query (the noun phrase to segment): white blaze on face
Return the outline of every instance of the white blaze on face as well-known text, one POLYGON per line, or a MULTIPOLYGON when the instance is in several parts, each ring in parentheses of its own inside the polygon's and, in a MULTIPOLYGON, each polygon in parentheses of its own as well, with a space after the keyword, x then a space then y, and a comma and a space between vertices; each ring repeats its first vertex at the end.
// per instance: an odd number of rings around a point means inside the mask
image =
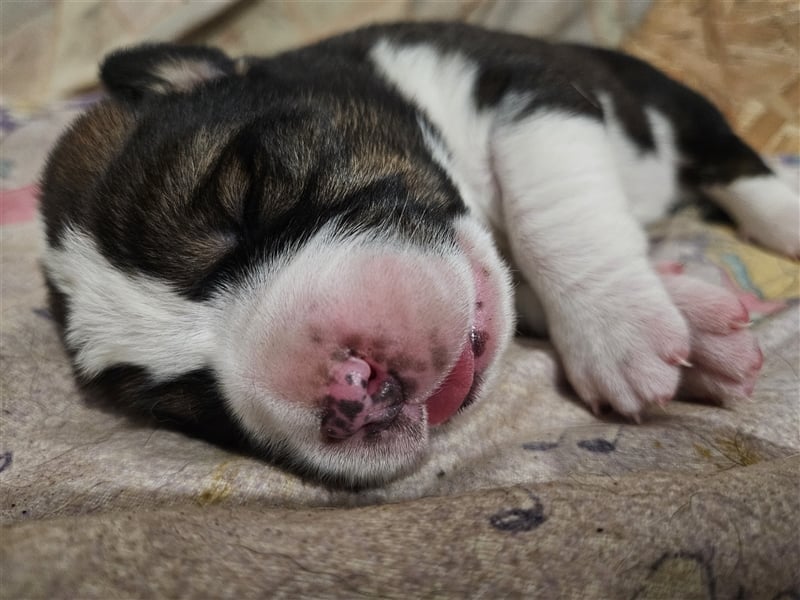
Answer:
POLYGON ((474 90, 479 66, 458 52, 442 52, 432 44, 398 45, 383 39, 372 48, 369 56, 383 77, 390 82, 408 99, 421 109, 441 134, 444 145, 440 144, 424 126, 422 130, 433 157, 451 176, 463 199, 475 217, 498 224, 500 219, 494 212, 498 208, 491 203, 496 193, 494 178, 490 167, 489 142, 494 115, 493 111, 477 111, 474 102, 474 90))

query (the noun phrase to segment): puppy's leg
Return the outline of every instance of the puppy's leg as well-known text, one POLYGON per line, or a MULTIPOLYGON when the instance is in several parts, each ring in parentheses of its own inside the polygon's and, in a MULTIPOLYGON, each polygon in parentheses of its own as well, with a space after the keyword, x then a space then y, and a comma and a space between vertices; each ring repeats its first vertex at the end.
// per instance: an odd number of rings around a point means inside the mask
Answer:
POLYGON ((645 405, 670 401, 678 386, 681 365, 689 358, 689 328, 648 261, 646 236, 629 211, 605 130, 600 119, 557 112, 538 112, 526 118, 501 122, 495 127, 491 141, 494 166, 502 192, 504 212, 514 261, 541 301, 551 338, 561 356, 568 378, 581 398, 595 410, 608 402, 621 413, 637 419, 645 405))
POLYGON ((743 233, 769 249, 789 256, 800 257, 800 194, 778 178, 754 150, 735 134, 721 112, 703 96, 671 79, 643 61, 613 51, 595 50, 592 56, 604 62, 640 105, 655 108, 667 118, 674 133, 679 158, 680 182, 704 191, 732 217, 743 233))
POLYGON ((755 175, 742 175, 729 182, 703 186, 704 190, 736 221, 742 233, 768 248, 781 254, 800 259, 800 193, 792 189, 775 175, 770 173, 755 175))
POLYGON ((685 90, 673 96, 679 100, 667 108, 673 113, 672 122, 676 129, 676 139, 681 157, 680 178, 684 183, 702 190, 732 217, 743 234, 769 249, 791 257, 800 258, 800 193, 778 177, 752 148, 735 134, 719 110, 698 94, 685 90))

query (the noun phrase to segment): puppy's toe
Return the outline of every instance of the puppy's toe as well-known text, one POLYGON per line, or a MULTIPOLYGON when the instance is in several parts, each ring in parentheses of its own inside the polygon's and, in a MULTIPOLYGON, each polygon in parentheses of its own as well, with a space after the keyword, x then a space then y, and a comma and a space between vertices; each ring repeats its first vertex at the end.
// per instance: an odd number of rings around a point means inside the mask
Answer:
POLYGON ((749 319, 746 309, 734 294, 722 288, 682 275, 662 275, 666 289, 686 319, 690 329, 691 349, 689 360, 693 367, 684 367, 681 385, 681 395, 719 403, 729 399, 745 398, 751 395, 759 372, 763 363, 763 356, 754 335, 747 327, 749 319))
POLYGON ((656 282, 653 288, 630 286, 626 289, 648 289, 648 296, 644 298, 632 294, 607 299, 601 310, 571 320, 568 328, 558 328, 554 331, 559 334, 557 341, 569 379, 580 397, 597 413, 604 402, 611 405, 615 411, 638 422, 647 407, 654 404, 663 406, 674 397, 680 380, 680 365, 687 364, 690 354, 690 340, 688 327, 679 312, 656 282))

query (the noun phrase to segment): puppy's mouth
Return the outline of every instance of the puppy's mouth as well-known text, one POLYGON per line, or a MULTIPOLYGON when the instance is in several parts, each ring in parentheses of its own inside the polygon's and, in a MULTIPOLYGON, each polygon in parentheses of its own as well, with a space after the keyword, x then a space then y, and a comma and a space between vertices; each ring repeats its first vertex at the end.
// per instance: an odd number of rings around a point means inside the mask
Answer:
POLYGON ((471 345, 466 343, 460 357, 440 387, 426 401, 429 424, 433 426, 443 423, 452 417, 464 404, 475 379, 474 354, 471 345))
POLYGON ((459 411, 472 403, 479 390, 481 381, 480 372, 476 370, 476 362, 481 356, 485 347, 485 340, 487 333, 476 326, 472 330, 460 357, 439 388, 430 396, 426 402, 429 425, 434 426, 444 423, 454 416, 459 411))
POLYGON ((485 269, 474 263, 472 267, 476 293, 475 316, 470 333, 459 358, 441 385, 426 401, 429 425, 436 426, 449 420, 460 410, 473 402, 480 388, 481 375, 491 358, 485 354, 491 338, 489 329, 492 316, 489 311, 491 302, 487 302, 487 275, 485 269))

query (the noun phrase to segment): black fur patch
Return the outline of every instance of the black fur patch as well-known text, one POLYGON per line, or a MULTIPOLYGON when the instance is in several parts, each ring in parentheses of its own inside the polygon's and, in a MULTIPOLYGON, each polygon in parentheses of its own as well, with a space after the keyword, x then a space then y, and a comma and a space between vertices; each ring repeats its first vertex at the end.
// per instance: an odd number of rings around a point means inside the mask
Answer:
POLYGON ((200 84, 206 80, 234 72, 234 62, 218 49, 201 46, 179 46, 171 44, 149 44, 116 51, 105 59, 100 69, 100 78, 108 90, 118 99, 135 102, 149 95, 177 91, 200 84), (185 69, 190 73, 185 80, 177 84, 164 76, 163 69, 185 69), (202 67, 193 77, 191 69, 198 66, 202 67))
POLYGON ((448 176, 431 160, 418 126, 419 113, 381 80, 359 68, 336 77, 323 77, 328 57, 324 55, 304 69, 287 69, 280 58, 257 63, 243 76, 234 75, 209 82, 200 90, 144 97, 133 107, 110 100, 91 111, 57 147, 44 178, 42 209, 51 243, 57 246, 59 234, 67 221, 96 236, 102 254, 114 265, 129 273, 143 273, 171 282, 179 292, 194 300, 205 300, 220 283, 235 280, 257 260, 284 253, 288 247, 304 242, 332 219, 343 223, 346 229, 379 228, 423 245, 452 236, 450 221, 466 209, 448 176), (124 116, 114 147, 90 169, 72 169, 60 176, 62 164, 81 161, 97 140, 85 131, 105 128, 108 114, 124 116))
POLYGON ((689 186, 729 183, 738 177, 768 174, 772 173, 758 155, 734 133, 719 110, 701 95, 681 84, 639 59, 614 51, 592 48, 587 50, 607 65, 613 77, 624 86, 632 100, 643 106, 653 106, 668 117, 675 131, 677 144, 684 161, 680 174, 683 183, 689 186))
POLYGON ((144 369, 129 365, 119 365, 105 370, 99 376, 81 382, 88 398, 93 403, 116 410, 130 408, 132 416, 141 415, 153 419, 162 426, 177 429, 228 447, 247 447, 246 437, 227 410, 215 377, 208 368, 190 372, 163 383, 154 383, 144 369))

